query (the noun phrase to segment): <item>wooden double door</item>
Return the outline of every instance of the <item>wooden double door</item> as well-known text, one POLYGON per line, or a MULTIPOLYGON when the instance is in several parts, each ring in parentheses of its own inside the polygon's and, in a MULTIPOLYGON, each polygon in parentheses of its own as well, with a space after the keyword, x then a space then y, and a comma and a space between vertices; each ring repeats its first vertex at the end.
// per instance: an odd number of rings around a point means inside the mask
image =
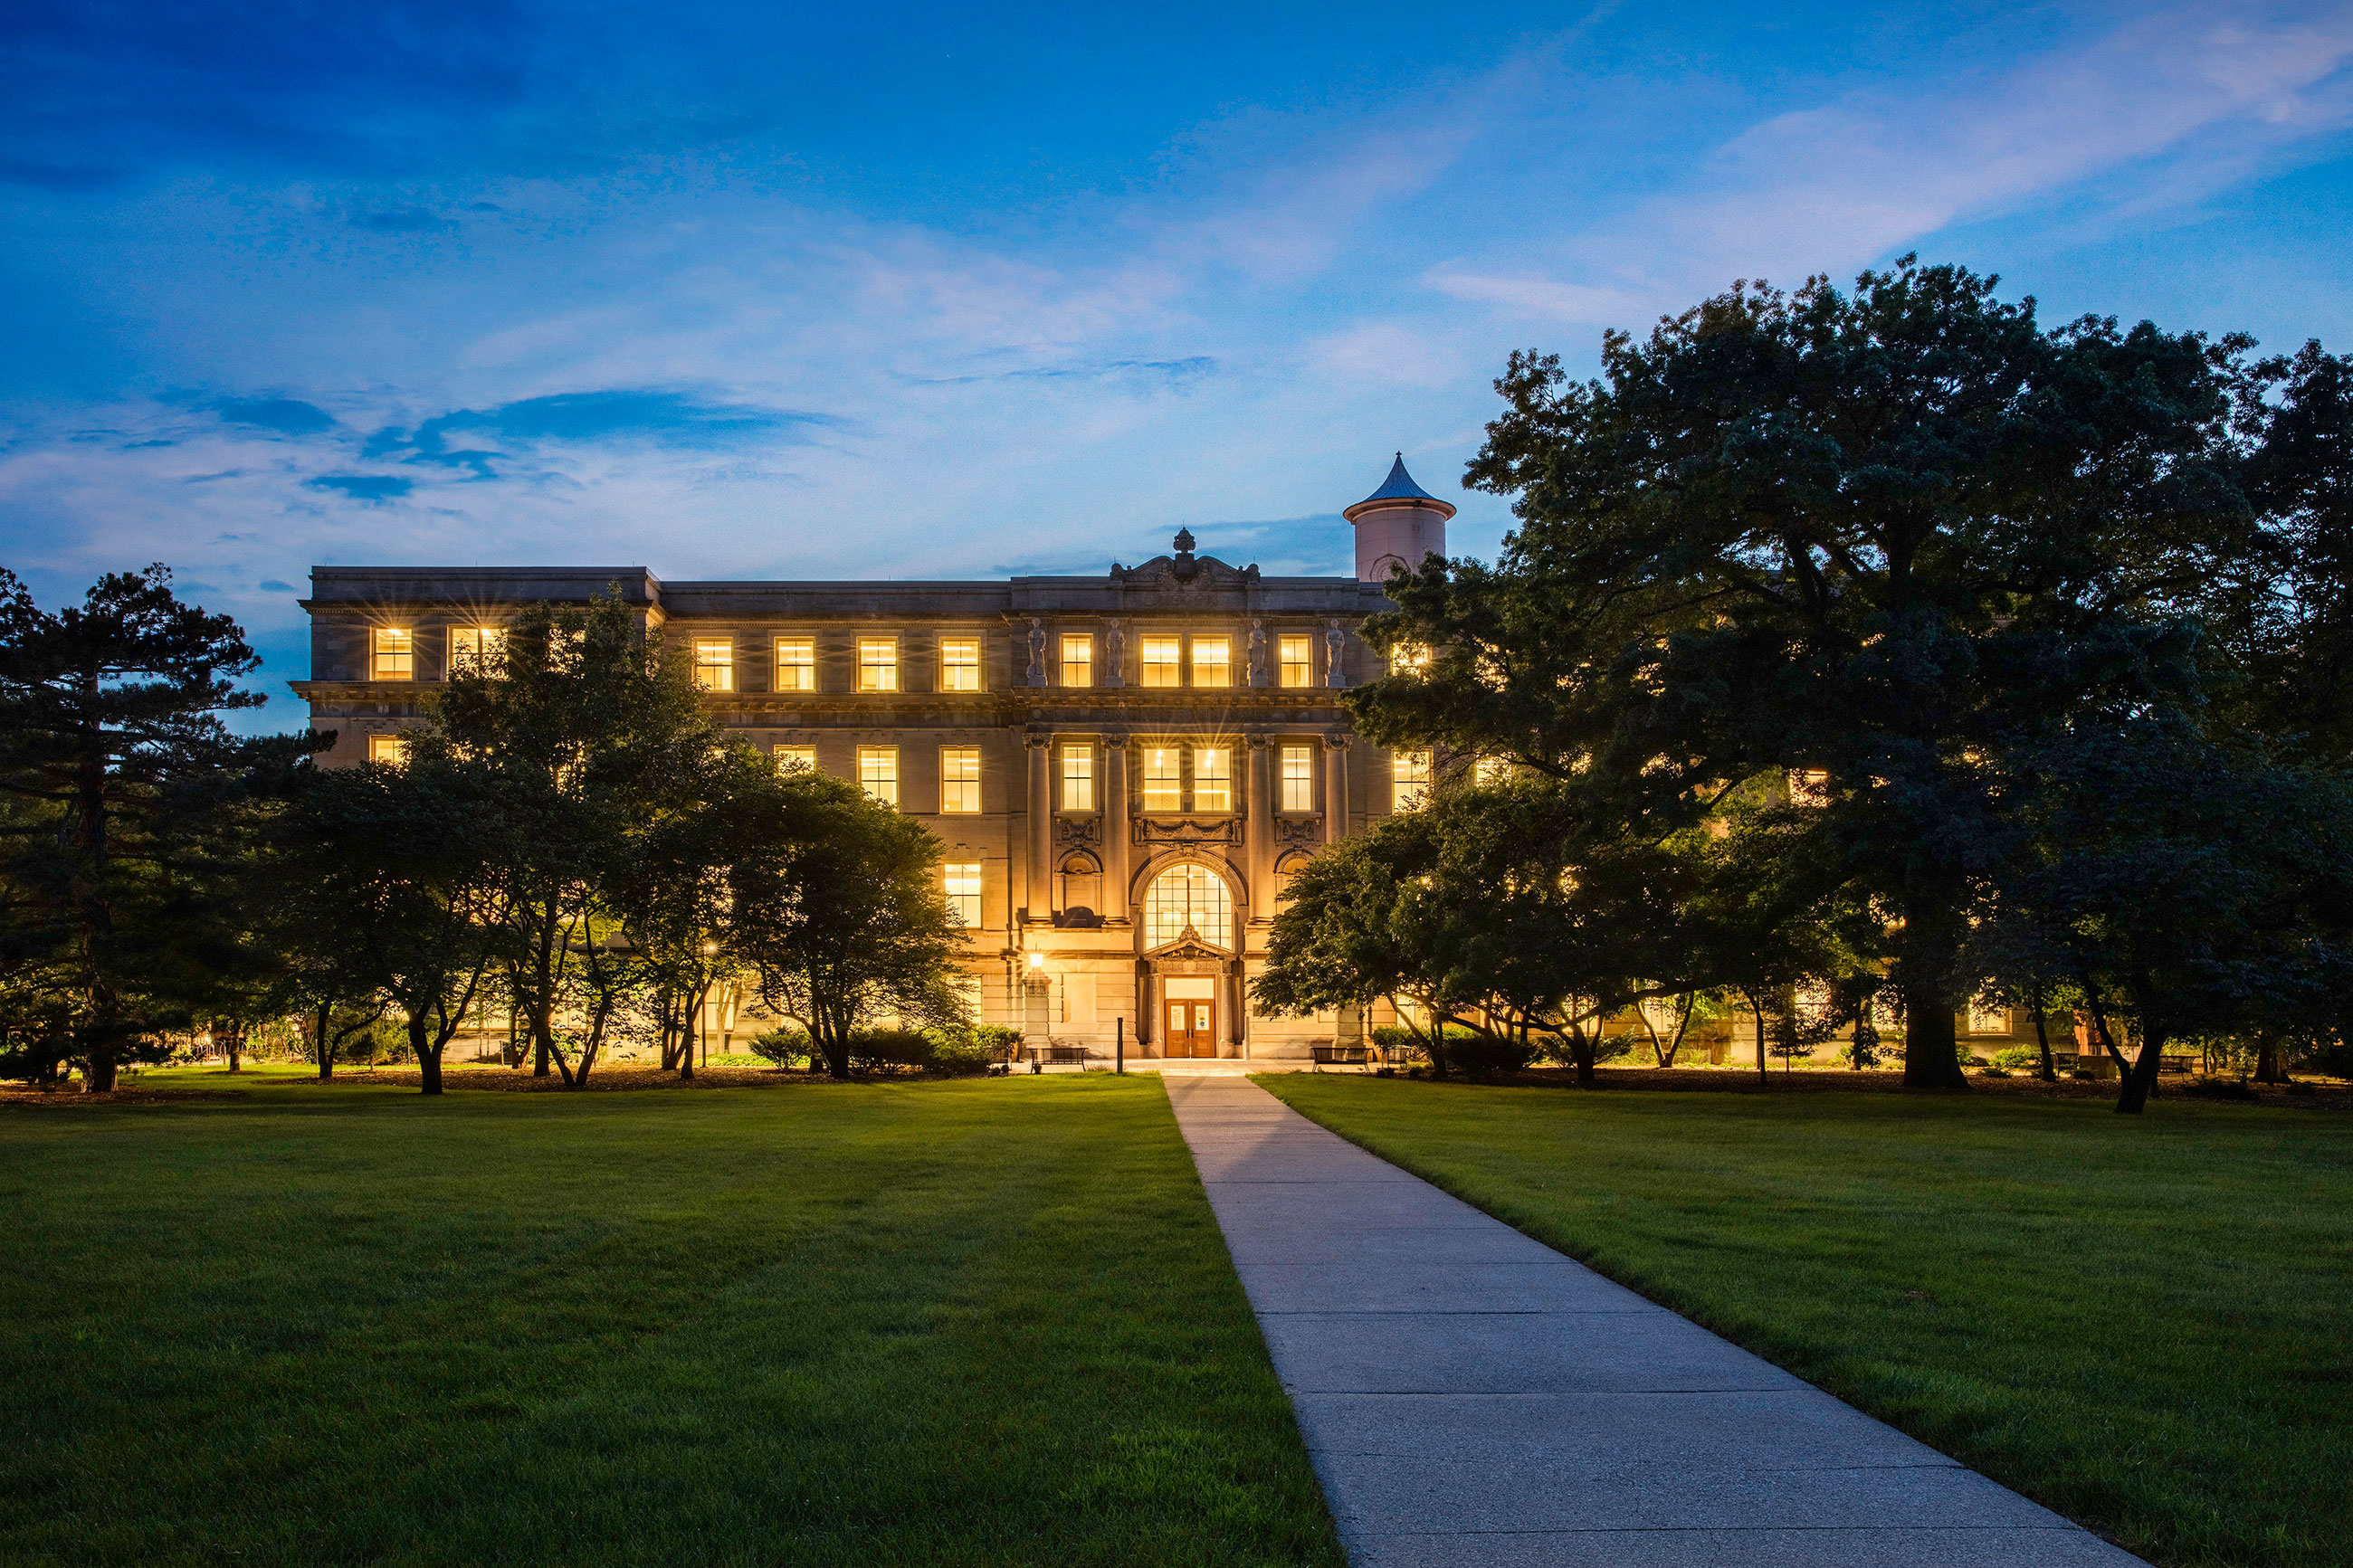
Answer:
POLYGON ((1173 1058, 1219 1057, 1217 982, 1213 979, 1183 979, 1172 978, 1164 982, 1164 1056, 1173 1058))

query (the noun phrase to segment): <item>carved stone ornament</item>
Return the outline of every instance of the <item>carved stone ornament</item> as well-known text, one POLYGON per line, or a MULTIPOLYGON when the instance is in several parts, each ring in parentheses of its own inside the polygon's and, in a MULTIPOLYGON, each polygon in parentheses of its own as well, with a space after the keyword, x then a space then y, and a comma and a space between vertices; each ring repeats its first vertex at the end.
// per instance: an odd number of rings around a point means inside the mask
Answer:
POLYGON ((1325 636, 1326 648, 1326 686, 1336 689, 1345 686, 1344 664, 1345 635, 1338 619, 1328 620, 1325 636))
POLYGON ((1249 638, 1248 681, 1252 688, 1263 688, 1269 684, 1269 674, 1266 662, 1267 637, 1261 620, 1253 619, 1249 638))
POLYGON ((1230 844, 1238 842, 1239 823, 1231 818, 1204 820, 1193 819, 1138 818, 1132 824, 1133 840, 1136 845, 1173 845, 1230 844))
POLYGON ((1052 738, 1050 731, 1040 729, 1026 730, 1024 736, 1026 746, 1034 749, 1044 749, 1050 746, 1052 738))
MULTIPOLYGON (((1104 636, 1104 666, 1103 684, 1110 688, 1119 688, 1124 685, 1124 636, 1121 621, 1117 618, 1106 618, 1104 636)), ((1115 565, 1113 570, 1115 576, 1123 575, 1124 569, 1115 565)))
POLYGON ((1034 688, 1047 685, 1045 663, 1047 636, 1039 618, 1031 617, 1028 640, 1029 657, 1026 674, 1027 683, 1034 688))
POLYGON ((1320 819, 1313 817, 1302 818, 1278 818, 1274 823, 1274 838, 1278 847, 1310 847, 1321 844, 1323 835, 1320 819))
POLYGON ((1325 748, 1330 751, 1340 752, 1347 750, 1351 744, 1353 737, 1348 731, 1327 732, 1324 738, 1325 748))
POLYGON ((1092 816, 1082 817, 1063 816, 1056 818, 1055 839, 1058 848, 1099 846, 1103 835, 1101 818, 1092 816))

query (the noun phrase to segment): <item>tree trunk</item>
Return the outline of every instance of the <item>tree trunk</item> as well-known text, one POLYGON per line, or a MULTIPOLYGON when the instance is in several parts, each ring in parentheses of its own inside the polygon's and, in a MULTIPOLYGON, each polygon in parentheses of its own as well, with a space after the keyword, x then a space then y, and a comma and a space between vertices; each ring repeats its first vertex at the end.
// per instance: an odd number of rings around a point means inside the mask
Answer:
POLYGON ((425 1095, 438 1095, 443 1092, 440 1047, 429 1044, 430 1031, 427 1015, 417 1014, 408 1017, 407 1027, 412 1050, 420 1067, 420 1090, 425 1095))
POLYGON ((2126 1074, 2116 1110, 2119 1114, 2140 1114, 2155 1091, 2166 1036, 2144 1017, 2142 1024, 2143 1043, 2137 1058, 2126 1074))
POLYGON ((2039 1078, 2047 1082, 2055 1082, 2055 1068, 2047 1033, 2045 1012, 2038 992, 2033 1012, 2033 1017, 2040 1056, 2039 1078))
POLYGON ((86 1059, 84 1073, 84 1093, 111 1093, 116 1087, 118 1065, 111 1058, 94 1055, 86 1059))
POLYGON ((2264 1037, 2258 1039, 2256 1049, 2256 1064, 2253 1075, 2254 1081, 2270 1084, 2284 1084, 2290 1080, 2284 1066, 2283 1054, 2275 1037, 2264 1037))
POLYGON ((1769 1083, 1767 1056, 1767 1028, 1760 1000, 1753 994, 1749 994, 1747 998, 1750 1002, 1756 1030, 1756 1058, 1761 1083, 1769 1083))
POLYGON ((1578 1087, 1588 1089, 1595 1087, 1597 1080, 1595 1068, 1599 1037, 1597 1033, 1590 1037, 1581 1030, 1575 1031, 1570 1038, 1578 1087))
POLYGON ((332 1006, 322 1006, 317 1013, 314 1037, 314 1050, 320 1081, 331 1080, 333 1048, 330 1033, 332 1006))
POLYGON ((1905 984, 1901 987, 1905 1007, 1905 1087, 1908 1089, 1966 1090, 1969 1086, 1958 1064, 1954 1005, 1941 986, 1905 984))

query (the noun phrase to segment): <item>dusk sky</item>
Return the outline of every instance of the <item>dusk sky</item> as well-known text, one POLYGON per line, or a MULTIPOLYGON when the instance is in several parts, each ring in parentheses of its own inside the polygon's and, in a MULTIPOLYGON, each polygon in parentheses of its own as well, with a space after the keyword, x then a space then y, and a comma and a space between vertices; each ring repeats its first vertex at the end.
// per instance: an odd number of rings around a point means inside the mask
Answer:
POLYGON ((975 576, 1104 569, 1160 552, 1183 525, 1212 553, 1276 572, 1348 570, 1344 507, 1378 485, 1398 448, 1427 489, 1459 501, 1455 552, 1490 554, 1509 520, 1502 500, 1459 491, 1510 349, 1535 345, 1590 371, 1605 327, 1638 329, 1739 279, 1852 273, 1911 250, 1997 272, 2053 322, 2085 311, 2353 348, 2353 5, 1005 6, 448 4, 63 4, 6 6, 0 58, 0 558, 53 603, 105 570, 169 563, 188 596, 238 616, 268 656, 272 728, 301 721, 283 682, 306 673, 300 595, 313 563, 636 564, 663 578, 975 576))

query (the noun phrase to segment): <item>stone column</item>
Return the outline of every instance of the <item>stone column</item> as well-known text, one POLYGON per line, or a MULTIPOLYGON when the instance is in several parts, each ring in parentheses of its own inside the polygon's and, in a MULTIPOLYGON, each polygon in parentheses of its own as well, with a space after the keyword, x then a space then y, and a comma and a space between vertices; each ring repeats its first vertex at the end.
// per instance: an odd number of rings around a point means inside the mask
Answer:
POLYGON ((1260 733, 1247 736, 1248 758, 1244 869, 1248 878, 1250 911, 1256 921, 1271 920, 1275 912, 1271 878, 1272 824, 1270 752, 1267 737, 1260 733))
POLYGON ((1347 835, 1349 822, 1349 804, 1347 760, 1351 737, 1346 732, 1326 734, 1324 741, 1324 835, 1326 843, 1335 843, 1347 835))
POLYGON ((1052 826, 1050 764, 1051 735, 1041 730, 1033 729, 1025 732, 1027 761, 1027 814, 1026 833, 1029 887, 1027 902, 1030 920, 1050 921, 1052 911, 1050 855, 1052 847, 1052 826))
POLYGON ((1105 731, 1102 737, 1103 766, 1102 812, 1103 825, 1104 909, 1102 912, 1110 918, 1133 919, 1130 884, 1130 818, 1126 767, 1128 737, 1122 731, 1105 731))

